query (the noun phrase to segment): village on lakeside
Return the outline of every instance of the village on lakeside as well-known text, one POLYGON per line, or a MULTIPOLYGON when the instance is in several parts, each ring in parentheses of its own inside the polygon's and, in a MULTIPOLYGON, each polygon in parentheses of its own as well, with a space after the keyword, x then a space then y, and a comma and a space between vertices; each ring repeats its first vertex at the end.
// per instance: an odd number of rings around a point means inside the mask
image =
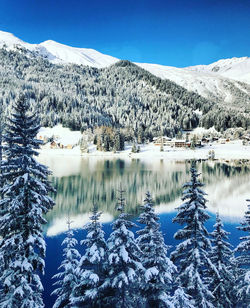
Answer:
POLYGON ((125 142, 125 148, 121 151, 112 151, 108 152, 97 150, 96 146, 93 142, 93 137, 87 133, 78 131, 71 131, 60 124, 52 128, 48 128, 42 127, 36 137, 44 142, 41 147, 40 154, 72 155, 95 156, 127 156, 133 158, 150 158, 183 159, 243 159, 250 160, 250 133, 238 134, 231 134, 229 137, 218 132, 213 128, 205 129, 200 127, 193 130, 183 131, 181 138, 171 138, 166 136, 156 137, 150 142, 143 144, 125 142), (132 149, 136 144, 136 152, 132 149))

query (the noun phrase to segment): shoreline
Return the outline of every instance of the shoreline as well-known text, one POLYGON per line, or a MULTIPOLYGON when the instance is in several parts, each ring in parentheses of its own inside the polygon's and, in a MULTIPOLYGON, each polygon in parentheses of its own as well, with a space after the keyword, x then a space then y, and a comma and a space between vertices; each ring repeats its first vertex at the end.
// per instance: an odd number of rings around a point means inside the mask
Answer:
POLYGON ((162 159, 167 160, 190 160, 194 159, 199 160, 208 160, 208 154, 211 149, 215 152, 215 160, 223 160, 227 161, 234 160, 246 160, 250 164, 250 145, 243 146, 241 140, 237 140, 224 144, 220 144, 216 143, 211 145, 204 145, 203 147, 194 149, 178 148, 172 148, 166 145, 163 152, 160 151, 160 147, 152 144, 148 144, 140 145, 141 151, 138 153, 131 153, 132 145, 127 145, 124 151, 116 152, 107 152, 97 151, 94 145, 89 146, 89 153, 81 153, 79 146, 72 149, 53 149, 46 147, 41 148, 39 151, 39 156, 49 155, 54 156, 66 156, 86 158, 93 158, 93 157, 106 159, 109 158, 135 159, 148 160, 162 159))

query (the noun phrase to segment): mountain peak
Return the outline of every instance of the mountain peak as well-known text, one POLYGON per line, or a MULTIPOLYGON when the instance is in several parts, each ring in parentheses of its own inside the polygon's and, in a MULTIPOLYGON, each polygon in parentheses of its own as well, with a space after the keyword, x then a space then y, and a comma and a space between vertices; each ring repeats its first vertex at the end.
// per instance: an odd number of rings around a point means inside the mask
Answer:
POLYGON ((221 59, 215 62, 208 65, 200 65, 188 67, 185 69, 192 71, 200 72, 204 73, 208 73, 221 76, 224 77, 248 83, 250 83, 250 58, 246 56, 244 57, 240 57, 238 58, 236 57, 224 59, 221 59))
POLYGON ((44 57, 53 63, 58 64, 65 64, 69 63, 94 67, 101 68, 109 66, 120 60, 116 58, 108 55, 106 55, 101 53, 93 49, 71 47, 57 42, 52 40, 48 40, 43 42, 39 44, 30 44, 23 41, 12 34, 4 31, 0 31, 0 48, 6 45, 7 49, 15 49, 16 45, 19 45, 26 49, 30 51, 35 51, 37 55, 44 57))
POLYGON ((61 44, 56 42, 57 41, 51 40, 47 40, 39 44, 41 45, 54 44, 61 44))
MULTIPOLYGON (((208 65, 200 65, 183 68, 178 68, 167 66, 143 63, 135 63, 155 75, 163 79, 169 79, 178 83, 192 91, 194 83, 198 88, 203 83, 207 84, 207 79, 212 80, 215 76, 219 78, 228 78, 243 82, 250 83, 250 57, 242 57, 238 58, 234 57, 227 59, 222 59, 208 65), (189 87, 190 81, 193 84, 189 87)), ((16 45, 18 45, 30 51, 35 51, 35 54, 45 58, 55 64, 69 64, 69 63, 94 67, 99 68, 107 67, 119 61, 117 58, 103 54, 93 49, 72 47, 52 40, 47 40, 39 44, 30 44, 21 40, 11 33, 0 31, 0 47, 6 45, 8 49, 15 49, 16 45)), ((125 61, 118 65, 127 65, 125 61)))
POLYGON ((24 43, 24 42, 11 33, 3 31, 0 30, 0 41, 1 45, 6 44, 7 46, 16 44, 20 44, 24 43))

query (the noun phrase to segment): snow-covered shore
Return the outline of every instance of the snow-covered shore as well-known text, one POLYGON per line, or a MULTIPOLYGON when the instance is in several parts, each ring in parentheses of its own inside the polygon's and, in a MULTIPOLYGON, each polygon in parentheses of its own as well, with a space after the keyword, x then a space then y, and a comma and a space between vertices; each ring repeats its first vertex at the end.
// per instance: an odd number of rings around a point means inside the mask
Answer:
POLYGON ((215 159, 229 160, 246 159, 250 160, 250 146, 243 146, 241 140, 235 140, 237 141, 232 141, 225 144, 214 143, 210 145, 204 145, 203 147, 194 149, 177 148, 173 148, 169 146, 164 146, 164 152, 160 152, 160 147, 155 145, 151 143, 150 144, 140 145, 140 153, 131 153, 132 145, 127 145, 124 151, 117 152, 115 153, 111 152, 107 152, 97 151, 95 145, 89 145, 89 153, 81 153, 79 146, 75 147, 72 149, 52 149, 48 147, 43 147, 40 151, 40 155, 60 155, 71 156, 94 157, 94 156, 106 158, 127 158, 150 159, 164 159, 175 160, 198 159, 207 159, 210 150, 214 150, 215 154, 215 159))

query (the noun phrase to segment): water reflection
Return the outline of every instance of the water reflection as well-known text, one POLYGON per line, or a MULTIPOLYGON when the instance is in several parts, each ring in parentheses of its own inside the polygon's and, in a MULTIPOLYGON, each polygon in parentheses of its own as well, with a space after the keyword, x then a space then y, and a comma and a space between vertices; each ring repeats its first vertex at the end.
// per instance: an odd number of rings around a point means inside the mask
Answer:
MULTIPOLYGON (((89 158, 56 156, 46 157, 40 156, 40 161, 48 165, 53 172, 52 182, 58 191, 55 197, 56 206, 47 216, 48 223, 46 232, 48 236, 56 235, 66 230, 66 218, 69 214, 74 220, 74 228, 80 228, 87 220, 94 201, 99 205, 100 210, 104 213, 103 218, 104 222, 112 221, 117 214, 115 210, 116 192, 120 184, 126 189, 127 211, 135 217, 138 213, 138 205, 142 203, 146 191, 150 190, 155 201, 157 213, 171 213, 181 202, 182 184, 189 180, 189 172, 190 164, 185 161, 158 160, 154 162, 149 161, 131 160, 111 159, 107 160, 95 158, 89 158)), ((207 199, 209 200, 208 207, 210 212, 218 212, 227 220, 239 221, 243 215, 246 208, 245 199, 250 198, 250 169, 246 166, 229 165, 224 163, 214 162, 201 162, 196 164, 201 174, 201 180, 206 184, 204 189, 208 194, 207 199)))

